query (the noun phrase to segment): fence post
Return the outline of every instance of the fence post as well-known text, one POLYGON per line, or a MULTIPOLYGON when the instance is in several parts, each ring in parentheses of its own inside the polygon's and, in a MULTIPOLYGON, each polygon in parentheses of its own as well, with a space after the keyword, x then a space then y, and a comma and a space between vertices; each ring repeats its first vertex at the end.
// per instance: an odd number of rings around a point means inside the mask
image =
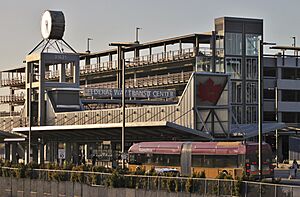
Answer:
POLYGON ((205 178, 205 183, 204 194, 208 193, 207 192, 207 180, 205 178))
POLYGON ((220 196, 220 180, 218 178, 218 192, 217 190, 218 194, 217 192, 218 196, 220 196))
POLYGON ((245 197, 247 197, 247 195, 248 185, 246 181, 245 184, 245 190, 244 188, 245 193, 245 197))
POLYGON ((231 197, 233 194, 233 188, 234 190, 233 185, 233 181, 231 181, 231 197))
POLYGON ((159 192, 160 190, 160 177, 158 177, 158 188, 157 188, 159 192))
POLYGON ((275 187, 274 185, 275 189, 275 192, 274 190, 275 196, 276 197, 277 197, 277 185, 275 183, 275 187))
POLYGON ((262 184, 258 184, 260 185, 260 193, 259 191, 260 197, 262 197, 262 184))

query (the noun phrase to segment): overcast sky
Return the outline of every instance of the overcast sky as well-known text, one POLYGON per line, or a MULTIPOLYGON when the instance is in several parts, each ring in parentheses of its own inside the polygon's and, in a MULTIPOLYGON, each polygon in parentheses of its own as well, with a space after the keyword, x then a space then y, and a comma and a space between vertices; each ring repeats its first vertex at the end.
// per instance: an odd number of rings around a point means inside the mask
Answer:
POLYGON ((300 18, 299 14, 300 0, 185 0, 88 0, 84 1, 74 0, 29 0, 23 1, 17 0, 1 1, 0 12, 0 70, 20 66, 27 53, 31 51, 42 39, 40 31, 40 23, 42 14, 46 9, 63 11, 66 19, 66 29, 64 38, 77 52, 84 52, 86 49, 86 39, 89 37, 94 39, 90 43, 90 50, 94 52, 108 49, 108 43, 118 41, 135 41, 135 27, 141 27, 140 36, 140 41, 144 42, 148 41, 198 32, 205 32, 213 30, 214 18, 225 16, 251 17, 264 19, 264 24, 265 40, 271 42, 277 42, 277 44, 288 45, 292 44, 292 36, 296 36, 299 40, 300 45, 300 18))

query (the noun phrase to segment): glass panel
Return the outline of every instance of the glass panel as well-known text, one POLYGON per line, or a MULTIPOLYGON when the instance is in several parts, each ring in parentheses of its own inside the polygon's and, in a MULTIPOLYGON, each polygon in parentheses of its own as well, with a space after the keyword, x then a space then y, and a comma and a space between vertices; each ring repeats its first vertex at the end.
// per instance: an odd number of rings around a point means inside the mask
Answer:
POLYGON ((163 155, 165 154, 130 154, 129 159, 129 163, 132 164, 139 164, 137 165, 146 164, 152 164, 164 166, 179 166, 180 164, 180 155, 175 155, 169 154, 163 155))
POLYGON ((238 155, 193 155, 192 158, 192 166, 195 167, 203 167, 220 168, 224 168, 226 167, 231 168, 235 168, 239 166, 238 161, 238 155))
POLYGON ((249 104, 256 104, 257 102, 257 82, 246 82, 246 103, 249 104))
POLYGON ((226 48, 226 54, 229 55, 242 55, 242 34, 240 33, 227 33, 225 34, 225 38, 226 44, 225 42, 226 48))
POLYGON ((286 79, 299 80, 300 78, 300 69, 296 68, 282 68, 282 79, 286 79))
POLYGON ((211 57, 209 57, 197 56, 196 59, 196 68, 197 72, 212 72, 212 62, 211 57))
POLYGON ((242 82, 240 81, 232 81, 232 103, 242 103, 242 82))
POLYGON ((247 124, 256 123, 257 121, 257 106, 246 106, 246 111, 247 121, 246 119, 247 123, 247 124))
POLYGON ((257 59, 255 58, 251 58, 249 59, 250 58, 246 59, 246 78, 249 79, 257 79, 258 77, 258 68, 257 59))
POLYGON ((264 76, 265 77, 276 77, 276 68, 270 67, 264 67, 264 74, 263 72, 264 76))
POLYGON ((242 106, 232 106, 232 123, 235 124, 241 124, 242 122, 242 106))
POLYGON ((264 121, 276 121, 276 113, 274 112, 264 112, 263 115, 264 121))
POLYGON ((231 78, 234 79, 241 79, 242 77, 242 73, 241 58, 226 58, 226 70, 227 68, 226 72, 230 74, 231 74, 231 78))
POLYGON ((274 100, 275 98, 275 89, 264 89, 263 94, 263 98, 266 99, 270 99, 274 100))
POLYGON ((216 58, 216 72, 219 73, 224 73, 225 72, 224 65, 224 58, 216 58))
POLYGON ((249 56, 258 56, 258 45, 259 35, 251 34, 246 34, 246 55, 249 56))

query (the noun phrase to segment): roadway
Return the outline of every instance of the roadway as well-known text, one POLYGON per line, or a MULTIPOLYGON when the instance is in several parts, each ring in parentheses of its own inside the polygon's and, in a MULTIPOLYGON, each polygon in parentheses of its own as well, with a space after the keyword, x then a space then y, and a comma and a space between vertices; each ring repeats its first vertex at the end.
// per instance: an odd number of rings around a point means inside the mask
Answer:
POLYGON ((299 185, 300 187, 300 170, 299 168, 297 174, 296 178, 292 179, 289 179, 290 173, 290 169, 282 169, 278 168, 274 170, 274 177, 277 178, 281 178, 281 179, 280 183, 284 184, 295 185, 299 185))

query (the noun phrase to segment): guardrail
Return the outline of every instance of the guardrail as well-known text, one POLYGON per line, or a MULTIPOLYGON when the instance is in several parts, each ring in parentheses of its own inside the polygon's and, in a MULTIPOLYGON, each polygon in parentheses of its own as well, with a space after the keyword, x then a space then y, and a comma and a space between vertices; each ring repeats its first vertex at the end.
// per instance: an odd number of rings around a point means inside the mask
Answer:
POLYGON ((117 188, 129 188, 140 189, 149 191, 186 192, 196 194, 218 196, 273 196, 277 197, 286 196, 297 196, 300 191, 300 186, 256 182, 242 181, 223 179, 192 178, 188 177, 156 176, 121 174, 118 172, 108 173, 84 171, 61 170, 41 169, 33 169, 17 168, 1 167, 1 177, 29 178, 32 179, 38 179, 48 181, 57 181, 61 182, 65 181, 69 181, 96 186, 101 186, 117 188))

